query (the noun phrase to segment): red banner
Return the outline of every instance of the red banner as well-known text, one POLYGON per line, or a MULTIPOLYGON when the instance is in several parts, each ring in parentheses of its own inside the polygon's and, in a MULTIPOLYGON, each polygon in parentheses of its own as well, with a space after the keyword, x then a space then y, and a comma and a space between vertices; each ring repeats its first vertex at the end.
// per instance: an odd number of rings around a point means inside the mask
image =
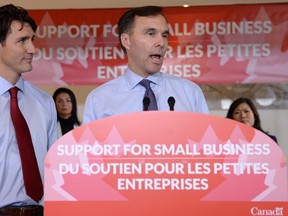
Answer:
MULTIPOLYGON (((162 71, 166 73, 185 78, 201 84, 214 83, 259 83, 288 82, 287 68, 288 60, 288 4, 256 4, 254 5, 207 6, 185 8, 175 7, 165 8, 164 12, 169 22, 169 44, 162 71)), ((33 72, 25 74, 26 78, 37 85, 91 85, 100 84, 117 77, 125 72, 127 60, 119 45, 117 31, 117 21, 127 9, 92 9, 82 10, 33 10, 29 13, 35 18, 39 26, 35 43, 37 47, 37 54, 35 55, 33 72)))

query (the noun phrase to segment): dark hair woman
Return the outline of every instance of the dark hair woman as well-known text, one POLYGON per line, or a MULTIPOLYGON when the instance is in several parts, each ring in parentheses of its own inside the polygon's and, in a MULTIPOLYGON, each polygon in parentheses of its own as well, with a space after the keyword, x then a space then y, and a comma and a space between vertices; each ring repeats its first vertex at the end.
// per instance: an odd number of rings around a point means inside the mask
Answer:
POLYGON ((70 89, 61 87, 63 88, 59 88, 54 92, 53 96, 53 100, 54 99, 57 111, 58 129, 58 138, 68 132, 81 125, 81 123, 78 118, 77 115, 77 105, 76 98, 74 94, 70 89))
POLYGON ((260 117, 255 105, 254 104, 251 99, 242 97, 233 101, 227 113, 227 118, 235 120, 243 123, 255 128, 256 129, 266 134, 271 138, 277 143, 277 139, 275 136, 271 135, 266 131, 262 129, 260 117))

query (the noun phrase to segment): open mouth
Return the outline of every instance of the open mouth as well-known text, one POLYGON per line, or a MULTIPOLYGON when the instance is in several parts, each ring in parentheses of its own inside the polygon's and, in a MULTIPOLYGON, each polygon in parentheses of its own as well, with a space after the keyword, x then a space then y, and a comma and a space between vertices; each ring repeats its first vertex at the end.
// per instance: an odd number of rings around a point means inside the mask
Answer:
POLYGON ((151 55, 150 56, 150 57, 154 63, 159 64, 163 63, 162 62, 162 56, 159 54, 153 54, 151 55))

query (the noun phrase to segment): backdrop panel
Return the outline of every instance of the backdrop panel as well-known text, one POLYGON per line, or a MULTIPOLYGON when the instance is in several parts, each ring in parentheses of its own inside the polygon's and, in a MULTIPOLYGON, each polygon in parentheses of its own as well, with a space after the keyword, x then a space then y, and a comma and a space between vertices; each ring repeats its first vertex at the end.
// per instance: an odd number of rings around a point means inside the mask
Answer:
MULTIPOLYGON (((173 7, 164 9, 169 22, 170 40, 166 58, 162 70, 167 73, 200 83, 259 83, 288 82, 287 68, 288 50, 288 4, 257 4, 253 5, 208 6, 184 8, 173 7)), ((94 9, 82 10, 33 10, 29 12, 35 17, 39 26, 36 39, 37 53, 35 57, 33 72, 25 74, 28 79, 37 85, 98 85, 119 76, 125 72, 127 60, 118 43, 117 22, 126 9, 94 9)))

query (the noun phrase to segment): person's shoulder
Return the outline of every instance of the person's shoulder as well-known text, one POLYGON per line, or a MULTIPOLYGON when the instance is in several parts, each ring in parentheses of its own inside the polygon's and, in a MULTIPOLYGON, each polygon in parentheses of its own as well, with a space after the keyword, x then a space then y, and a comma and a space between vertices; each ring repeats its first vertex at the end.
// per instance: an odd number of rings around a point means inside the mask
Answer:
POLYGON ((33 96, 36 98, 44 99, 45 100, 50 100, 48 101, 52 100, 52 97, 46 92, 42 90, 38 87, 28 81, 24 80, 25 91, 27 91, 33 96))
POLYGON ((198 88, 200 86, 194 82, 193 81, 172 75, 161 72, 161 76, 162 76, 164 82, 166 82, 166 81, 176 85, 180 85, 184 87, 191 87, 196 88, 194 87, 198 88))
POLYGON ((105 93, 106 94, 112 93, 114 92, 115 94, 114 90, 119 87, 120 83, 123 81, 123 77, 121 76, 116 78, 99 85, 90 92, 89 95, 101 94, 105 93))
POLYGON ((277 137, 273 135, 269 134, 267 134, 269 137, 277 143, 278 143, 277 137))

